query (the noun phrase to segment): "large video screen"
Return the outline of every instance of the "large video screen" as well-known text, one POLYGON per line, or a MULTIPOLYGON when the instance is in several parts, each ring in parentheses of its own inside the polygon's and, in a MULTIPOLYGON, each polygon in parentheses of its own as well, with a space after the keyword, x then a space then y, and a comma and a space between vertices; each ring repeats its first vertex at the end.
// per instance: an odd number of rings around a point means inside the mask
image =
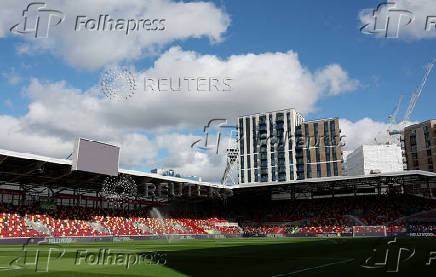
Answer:
POLYGON ((119 147, 96 141, 88 140, 80 138, 75 141, 73 157, 73 162, 72 171, 77 170, 96 173, 114 176, 118 176, 119 154, 119 147))

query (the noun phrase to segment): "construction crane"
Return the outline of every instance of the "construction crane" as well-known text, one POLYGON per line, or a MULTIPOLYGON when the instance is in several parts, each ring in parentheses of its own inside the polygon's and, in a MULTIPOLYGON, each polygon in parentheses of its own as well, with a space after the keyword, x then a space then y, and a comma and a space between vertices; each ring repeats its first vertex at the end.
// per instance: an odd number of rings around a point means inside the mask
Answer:
POLYGON ((430 74, 436 62, 436 58, 435 58, 427 65, 425 74, 423 79, 417 90, 414 92, 411 98, 409 105, 405 114, 403 120, 400 124, 399 129, 393 130, 392 131, 388 130, 390 135, 395 135, 402 134, 403 131, 406 126, 418 100, 426 84, 430 74))
MULTIPOLYGON (((376 135, 374 139, 374 140, 377 145, 384 144, 396 144, 397 142, 395 136, 389 136, 389 134, 386 139, 386 135, 387 135, 384 131, 380 130, 376 135)), ((390 113, 388 117, 389 119, 389 124, 387 129, 387 133, 390 134, 392 131, 393 127, 396 123, 396 118, 402 101, 404 97, 404 95, 400 95, 400 97, 397 103, 392 112, 393 113, 390 113)))
POLYGON ((388 133, 390 133, 391 132, 393 127, 396 123, 396 118, 398 114, 400 106, 404 97, 404 95, 400 95, 400 97, 397 103, 397 104, 391 114, 389 114, 389 120, 388 133))
MULTIPOLYGON (((400 97, 394 109, 390 115, 389 113, 389 123, 387 131, 388 134, 392 134, 391 133, 395 124, 397 123, 396 120, 402 101, 404 97, 404 95, 400 95, 400 97)), ((396 136, 388 135, 386 142, 386 144, 391 145, 400 145, 400 139, 396 136)))

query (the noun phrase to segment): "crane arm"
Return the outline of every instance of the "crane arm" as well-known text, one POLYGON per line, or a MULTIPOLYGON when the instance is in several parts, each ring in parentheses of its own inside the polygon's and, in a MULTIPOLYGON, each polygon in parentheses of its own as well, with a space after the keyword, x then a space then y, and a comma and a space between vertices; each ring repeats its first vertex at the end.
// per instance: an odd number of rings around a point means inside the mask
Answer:
POLYGON ((436 62, 436 58, 432 60, 432 62, 427 66, 426 71, 424 77, 420 85, 417 90, 416 90, 412 96, 406 113, 404 117, 403 121, 406 122, 408 121, 414 109, 418 99, 421 94, 431 72, 436 62))

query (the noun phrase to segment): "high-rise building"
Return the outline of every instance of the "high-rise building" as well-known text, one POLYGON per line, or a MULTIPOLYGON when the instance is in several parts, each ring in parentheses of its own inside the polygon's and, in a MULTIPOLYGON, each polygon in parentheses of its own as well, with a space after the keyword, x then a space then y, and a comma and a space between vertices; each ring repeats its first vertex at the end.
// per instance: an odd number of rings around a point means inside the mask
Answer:
POLYGON ((429 120, 424 122, 406 127, 404 131, 404 150, 408 170, 420 170, 436 172, 436 120, 429 120))
POLYGON ((334 118, 330 118, 308 121, 297 127, 296 132, 297 143, 296 147, 297 167, 297 179, 314 178, 336 176, 342 176, 342 156, 340 131, 338 117, 334 118), (303 154, 303 161, 300 160, 302 150, 303 154), (304 167, 304 171, 300 169, 302 163, 304 167), (299 134, 299 129, 301 129, 301 137, 299 134))
POLYGON ((239 162, 240 167, 239 174, 239 183, 287 181, 311 178, 342 175, 342 168, 339 124, 337 118, 316 120, 305 122, 304 117, 293 109, 287 109, 278 111, 241 116, 238 120, 239 162))

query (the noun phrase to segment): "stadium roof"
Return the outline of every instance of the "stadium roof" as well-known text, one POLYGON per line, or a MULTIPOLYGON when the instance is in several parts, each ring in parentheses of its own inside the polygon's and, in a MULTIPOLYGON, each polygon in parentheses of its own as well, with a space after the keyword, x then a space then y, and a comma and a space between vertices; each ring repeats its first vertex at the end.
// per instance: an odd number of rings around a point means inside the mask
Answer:
MULTIPOLYGON (((436 173, 416 170, 359 176, 341 176, 317 178, 282 182, 267 182, 230 186, 205 182, 200 182, 187 179, 131 170, 120 169, 119 173, 131 176, 138 185, 149 183, 179 183, 197 185, 204 187, 223 189, 231 189, 239 194, 253 193, 278 192, 291 193, 293 198, 297 198, 296 195, 307 194, 312 196, 321 195, 346 194, 353 193, 357 195, 361 192, 378 190, 391 188, 398 185, 425 185, 427 191, 421 194, 425 197, 436 197, 436 173)), ((55 188, 59 190, 70 190, 79 189, 83 191, 94 192, 100 190, 107 175, 81 171, 72 171, 72 161, 67 159, 57 159, 43 156, 0 149, 0 184, 26 186, 30 189, 34 187, 44 187, 55 188)))
POLYGON ((256 183, 232 186, 233 191, 237 195, 244 195, 247 197, 257 197, 260 195, 270 194, 273 199, 309 199, 331 197, 382 194, 393 192, 412 194, 420 197, 436 199, 436 173, 417 170, 410 171, 396 172, 357 176, 340 176, 317 178, 283 182, 256 183))
POLYGON ((231 186, 234 188, 249 188, 271 186, 278 186, 292 184, 299 184, 322 183, 326 183, 342 181, 367 181, 373 179, 379 179, 383 177, 396 177, 419 176, 432 177, 436 178, 436 173, 426 171, 416 170, 411 170, 409 171, 405 171, 385 173, 367 175, 353 176, 335 176, 329 177, 313 178, 300 180, 280 182, 262 182, 240 185, 231 186))
MULTIPOLYGON (((67 159, 59 159, 26 153, 22 153, 0 149, 0 182, 10 184, 41 185, 55 187, 61 187, 82 188, 94 190, 100 188, 107 175, 81 171, 72 171, 72 161, 67 159)), ((226 186, 205 182, 201 182, 182 178, 162 175, 131 170, 120 169, 119 173, 130 175, 138 183, 159 183, 164 182, 181 183, 205 186, 219 188, 229 188, 226 186)))

